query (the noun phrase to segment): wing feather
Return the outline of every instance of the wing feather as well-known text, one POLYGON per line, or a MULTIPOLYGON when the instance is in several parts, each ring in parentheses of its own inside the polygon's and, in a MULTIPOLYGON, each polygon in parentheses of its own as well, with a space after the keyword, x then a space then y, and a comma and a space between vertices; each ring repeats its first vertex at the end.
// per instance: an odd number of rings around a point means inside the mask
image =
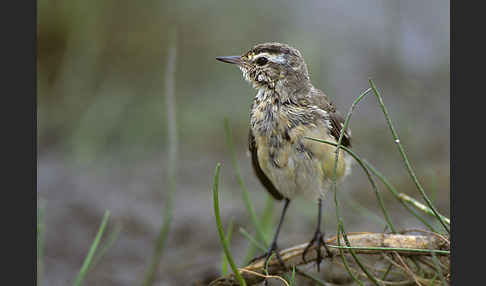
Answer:
MULTIPOLYGON (((311 92, 311 97, 312 103, 328 113, 331 126, 330 134, 334 137, 336 141, 338 141, 341 131, 344 126, 344 119, 337 111, 333 103, 329 101, 328 96, 318 89, 314 88, 311 92)), ((344 133, 342 141, 342 145, 346 147, 351 147, 351 130, 348 128, 344 133)))
POLYGON ((281 200, 283 199, 283 195, 278 191, 270 180, 264 173, 259 164, 258 159, 257 148, 254 136, 253 135, 251 130, 250 128, 249 137, 249 150, 251 153, 252 164, 255 175, 256 175, 262 184, 271 195, 277 200, 281 200))
MULTIPOLYGON (((331 135, 336 139, 334 140, 338 141, 341 133, 344 126, 344 120, 342 116, 340 114, 336 113, 330 113, 329 115, 332 129, 331 130, 331 135)), ((341 144, 346 147, 351 147, 351 136, 349 128, 344 133, 341 144)))

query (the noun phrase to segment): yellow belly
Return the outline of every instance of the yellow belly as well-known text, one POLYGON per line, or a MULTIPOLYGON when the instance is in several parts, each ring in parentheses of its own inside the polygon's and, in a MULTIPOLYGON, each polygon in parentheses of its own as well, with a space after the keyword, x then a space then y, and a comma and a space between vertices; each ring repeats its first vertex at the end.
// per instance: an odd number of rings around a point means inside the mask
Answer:
MULTIPOLYGON (((335 147, 327 144, 311 141, 302 137, 306 136, 335 142, 334 138, 328 135, 326 129, 322 127, 308 127, 300 126, 293 129, 289 132, 290 140, 284 140, 280 143, 278 148, 269 143, 269 136, 255 136, 257 146, 259 163, 263 171, 282 195, 288 198, 293 198, 299 195, 303 195, 309 199, 315 199, 324 195, 328 191, 334 175, 335 153, 335 147)), ((349 155, 340 150, 339 159, 337 169, 337 180, 341 179, 350 172, 349 155)))

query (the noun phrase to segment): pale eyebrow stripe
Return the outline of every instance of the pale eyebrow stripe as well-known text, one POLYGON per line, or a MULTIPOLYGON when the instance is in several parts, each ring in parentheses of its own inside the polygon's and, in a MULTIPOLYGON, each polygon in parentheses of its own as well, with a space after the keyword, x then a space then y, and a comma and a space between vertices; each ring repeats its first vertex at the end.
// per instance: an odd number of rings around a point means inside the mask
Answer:
POLYGON ((255 57, 251 60, 255 60, 263 56, 267 57, 270 61, 282 64, 284 64, 286 61, 283 55, 281 54, 278 55, 266 53, 267 52, 262 52, 262 53, 255 55, 255 57))

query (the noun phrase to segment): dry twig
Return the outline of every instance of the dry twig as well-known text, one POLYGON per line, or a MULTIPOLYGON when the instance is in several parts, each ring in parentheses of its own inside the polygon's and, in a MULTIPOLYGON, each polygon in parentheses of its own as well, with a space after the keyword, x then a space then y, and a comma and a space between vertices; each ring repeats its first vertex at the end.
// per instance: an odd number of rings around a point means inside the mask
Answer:
MULTIPOLYGON (((431 235, 399 234, 369 233, 348 233, 348 238, 351 246, 356 254, 365 255, 373 255, 387 253, 397 253, 403 256, 422 256, 429 257, 432 252, 439 256, 446 256, 448 262, 449 250, 449 245, 441 236, 431 235)), ((280 254, 285 264, 285 267, 281 265, 277 259, 269 260, 268 275, 280 275, 290 271, 292 267, 312 263, 316 260, 316 253, 310 250, 305 263, 302 259, 302 254, 307 244, 303 244, 282 250, 280 254)), ((254 273, 264 274, 264 260, 263 258, 241 269, 240 272, 248 285, 254 285, 261 282, 265 278, 260 275, 255 275, 254 273)), ((222 286, 239 285, 233 273, 219 278, 210 283, 210 286, 222 286)), ((336 237, 326 240, 326 242, 335 258, 339 253, 339 248, 337 245, 336 237)), ((324 258, 329 259, 324 248, 321 251, 324 258)), ((349 252, 349 248, 345 247, 341 247, 347 255, 349 252)), ((340 243, 344 246, 344 241, 340 243)))

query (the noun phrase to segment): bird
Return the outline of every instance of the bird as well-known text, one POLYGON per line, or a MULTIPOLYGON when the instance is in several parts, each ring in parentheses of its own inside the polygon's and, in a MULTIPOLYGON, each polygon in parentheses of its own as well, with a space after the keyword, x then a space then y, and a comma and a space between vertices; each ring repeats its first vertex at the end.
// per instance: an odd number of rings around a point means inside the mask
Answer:
MULTIPOLYGON (((311 246, 316 245, 316 257, 317 271, 323 258, 320 250, 323 245, 328 255, 332 257, 324 239, 324 232, 321 227, 322 211, 322 203, 333 184, 336 151, 336 147, 311 140, 305 137, 315 138, 337 142, 344 127, 344 119, 325 93, 312 84, 307 66, 301 52, 287 44, 275 42, 268 42, 255 45, 241 55, 216 57, 219 61, 235 65, 240 69, 244 77, 257 91, 252 101, 250 111, 248 147, 251 154, 251 160, 254 173, 264 187, 275 200, 285 202, 271 243, 265 255, 265 266, 273 253, 283 265, 277 242, 287 209, 291 200, 301 197, 317 203, 318 212, 317 225, 313 236, 303 252, 303 261, 311 246)), ((340 182, 351 173, 351 157, 340 148, 338 157, 336 179, 340 182)), ((351 131, 348 127, 343 134, 341 145, 351 148, 351 131)))

